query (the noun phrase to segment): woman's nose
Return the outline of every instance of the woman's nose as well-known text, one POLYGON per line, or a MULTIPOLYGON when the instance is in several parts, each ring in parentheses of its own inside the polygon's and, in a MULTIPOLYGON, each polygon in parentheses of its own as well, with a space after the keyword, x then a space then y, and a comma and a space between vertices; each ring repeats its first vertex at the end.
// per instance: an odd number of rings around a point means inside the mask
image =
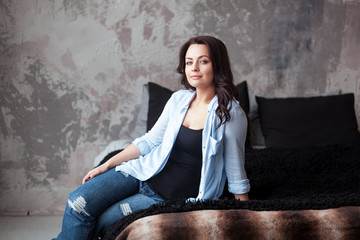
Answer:
POLYGON ((195 72, 196 72, 200 69, 198 69, 198 64, 196 63, 194 63, 192 67, 192 71, 195 72))

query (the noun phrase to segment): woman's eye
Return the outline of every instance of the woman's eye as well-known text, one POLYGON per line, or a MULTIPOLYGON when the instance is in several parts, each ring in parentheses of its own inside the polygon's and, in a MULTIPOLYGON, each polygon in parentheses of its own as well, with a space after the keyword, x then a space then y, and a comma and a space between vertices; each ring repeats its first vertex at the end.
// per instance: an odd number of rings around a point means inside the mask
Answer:
POLYGON ((186 65, 191 65, 193 63, 191 62, 186 62, 186 65))
POLYGON ((202 60, 200 63, 205 64, 209 62, 206 60, 202 60))

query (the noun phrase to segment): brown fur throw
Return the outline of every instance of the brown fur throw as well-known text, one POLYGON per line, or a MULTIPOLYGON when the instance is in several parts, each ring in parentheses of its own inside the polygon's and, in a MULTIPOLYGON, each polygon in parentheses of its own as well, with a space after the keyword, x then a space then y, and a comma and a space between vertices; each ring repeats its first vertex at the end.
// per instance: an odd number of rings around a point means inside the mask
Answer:
POLYGON ((178 202, 169 202, 164 205, 156 205, 148 209, 136 212, 122 219, 113 225, 107 232, 103 239, 121 239, 125 236, 140 236, 150 229, 151 236, 159 236, 154 239, 233 239, 234 235, 252 239, 328 239, 323 236, 336 236, 330 239, 351 239, 354 233, 360 235, 360 220, 359 216, 360 196, 360 144, 352 145, 330 146, 314 148, 290 150, 264 149, 260 150, 246 149, 246 169, 251 184, 250 201, 242 202, 226 198, 215 201, 208 201, 192 203, 178 202), (213 238, 211 234, 215 236, 221 236, 225 238, 213 238), (194 238, 189 234, 195 234, 199 237, 194 238), (186 236, 191 238, 183 238, 179 236, 186 236), (171 233, 172 237, 167 237, 171 233), (339 236, 348 236, 343 238, 339 236))
POLYGON ((344 207, 335 209, 317 210, 273 211, 255 211, 239 209, 233 210, 207 210, 177 213, 160 214, 142 218, 132 223, 113 239, 119 240, 128 239, 136 240, 149 239, 165 240, 182 239, 206 240, 213 239, 219 240, 234 239, 253 239, 300 240, 309 239, 326 240, 331 239, 352 240, 359 239, 360 233, 360 207, 344 207))

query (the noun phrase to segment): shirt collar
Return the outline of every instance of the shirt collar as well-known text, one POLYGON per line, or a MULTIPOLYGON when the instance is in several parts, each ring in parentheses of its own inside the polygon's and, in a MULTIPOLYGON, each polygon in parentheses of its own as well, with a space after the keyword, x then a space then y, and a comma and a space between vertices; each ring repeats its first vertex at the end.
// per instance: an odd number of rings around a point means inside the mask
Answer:
POLYGON ((213 99, 211 101, 208 106, 208 111, 210 111, 216 109, 218 105, 218 98, 216 94, 213 99))
MULTIPOLYGON (((216 109, 218 105, 218 98, 216 94, 214 97, 208 105, 207 110, 210 111, 216 109)), ((192 91, 190 92, 190 96, 191 96, 187 102, 185 102, 182 108, 187 108, 185 109, 189 108, 189 106, 191 102, 194 98, 196 93, 196 91, 192 91)))

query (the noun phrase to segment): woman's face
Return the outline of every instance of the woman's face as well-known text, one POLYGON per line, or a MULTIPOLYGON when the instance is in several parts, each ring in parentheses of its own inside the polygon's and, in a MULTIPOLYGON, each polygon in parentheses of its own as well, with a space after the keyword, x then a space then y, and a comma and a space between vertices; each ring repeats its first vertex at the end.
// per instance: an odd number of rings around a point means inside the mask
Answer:
POLYGON ((188 81, 191 86, 196 88, 196 89, 213 87, 213 69, 212 64, 209 53, 208 48, 205 44, 192 44, 188 49, 185 56, 185 73, 188 81))

